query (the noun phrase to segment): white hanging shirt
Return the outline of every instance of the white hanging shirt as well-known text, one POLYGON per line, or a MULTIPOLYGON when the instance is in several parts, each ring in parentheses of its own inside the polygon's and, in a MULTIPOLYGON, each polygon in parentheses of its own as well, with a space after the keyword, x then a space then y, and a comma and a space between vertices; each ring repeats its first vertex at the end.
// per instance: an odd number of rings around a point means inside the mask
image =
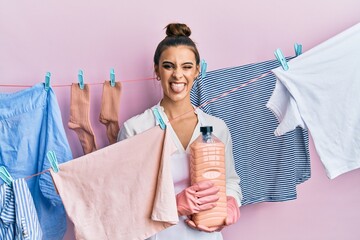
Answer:
POLYGON ((288 62, 289 70, 285 71, 280 67, 272 70, 277 78, 276 87, 266 106, 278 117, 279 124, 274 135, 280 136, 300 126, 309 130, 313 139, 316 150, 326 170, 327 176, 331 179, 349 171, 360 167, 360 23, 341 33, 288 62))

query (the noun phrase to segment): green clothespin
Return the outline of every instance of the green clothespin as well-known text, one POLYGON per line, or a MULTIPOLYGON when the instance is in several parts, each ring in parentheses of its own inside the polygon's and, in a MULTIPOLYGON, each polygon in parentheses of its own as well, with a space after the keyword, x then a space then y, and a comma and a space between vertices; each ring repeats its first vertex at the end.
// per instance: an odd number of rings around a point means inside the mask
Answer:
POLYGON ((294 48, 296 56, 298 56, 302 54, 302 45, 297 43, 296 43, 294 44, 294 48))
POLYGON ((0 166, 0 178, 9 186, 11 186, 13 179, 7 170, 6 167, 2 166, 0 166))
POLYGON ((157 108, 156 107, 152 109, 156 119, 160 126, 160 128, 164 130, 166 127, 166 125, 161 116, 157 108))
POLYGON ((115 73, 113 67, 110 71, 110 85, 113 87, 115 87, 115 73))
POLYGON ((82 70, 79 70, 78 75, 78 80, 80 89, 83 90, 84 88, 83 72, 82 70))
POLYGON ((206 76, 207 64, 205 60, 203 60, 205 59, 201 60, 201 66, 200 64, 201 68, 201 74, 202 78, 205 78, 206 76))
POLYGON ((289 68, 289 67, 285 58, 283 54, 279 48, 274 52, 275 56, 281 65, 283 69, 283 70, 287 71, 289 68))
POLYGON ((45 76, 45 90, 47 91, 50 87, 50 83, 51 73, 49 72, 47 72, 45 76))
POLYGON ((48 151, 47 153, 47 157, 53 170, 55 173, 59 172, 59 168, 58 163, 55 152, 53 151, 48 151))

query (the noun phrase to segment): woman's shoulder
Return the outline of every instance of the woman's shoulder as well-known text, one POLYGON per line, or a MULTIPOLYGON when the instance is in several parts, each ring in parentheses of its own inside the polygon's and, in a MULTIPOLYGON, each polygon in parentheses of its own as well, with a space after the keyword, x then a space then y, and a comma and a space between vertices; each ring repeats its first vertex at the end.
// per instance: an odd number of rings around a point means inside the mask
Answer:
POLYGON ((134 116, 124 122, 124 126, 125 125, 131 126, 135 128, 140 128, 144 125, 155 125, 155 120, 154 117, 153 112, 151 108, 147 109, 144 112, 134 116), (153 122, 154 124, 150 124, 153 122))
POLYGON ((150 109, 147 109, 142 113, 134 116, 124 122, 122 126, 118 135, 118 141, 125 139, 143 132, 157 125, 156 124, 156 123, 152 109, 153 108, 148 108, 150 109))
POLYGON ((200 109, 197 109, 197 114, 198 114, 203 118, 204 124, 217 126, 223 128, 227 128, 225 121, 218 117, 208 114, 204 112, 200 109))

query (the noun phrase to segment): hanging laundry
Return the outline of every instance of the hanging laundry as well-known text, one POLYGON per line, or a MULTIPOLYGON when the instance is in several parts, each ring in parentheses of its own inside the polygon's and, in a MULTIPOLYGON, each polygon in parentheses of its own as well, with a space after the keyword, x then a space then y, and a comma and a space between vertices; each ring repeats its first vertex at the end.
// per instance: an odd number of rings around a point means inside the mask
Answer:
POLYGON ((299 128, 281 137, 274 137, 273 130, 277 124, 277 120, 265 106, 275 86, 276 79, 273 74, 267 72, 279 66, 278 61, 272 60, 258 63, 207 72, 205 78, 198 79, 194 84, 191 94, 191 100, 194 105, 198 106, 224 93, 264 74, 265 76, 230 94, 206 105, 201 109, 206 113, 223 119, 229 128, 233 141, 233 150, 236 170, 241 179, 240 183, 243 196, 242 205, 263 202, 276 202, 297 199, 296 186, 310 178, 310 161, 308 145, 308 135, 306 131, 299 128))
POLYGON ((171 170, 170 156, 175 150, 170 137, 166 132, 157 126, 135 136, 86 155, 64 164, 59 165, 60 171, 56 173, 51 171, 54 182, 64 204, 68 215, 74 224, 76 239, 96 240, 103 239, 133 240, 137 239, 142 240, 178 222, 178 218, 176 202, 171 170))
POLYGON ((289 70, 284 71, 280 68, 272 70, 277 77, 279 88, 275 89, 272 97, 269 101, 268 106, 279 119, 280 123, 275 132, 276 136, 282 135, 298 126, 308 128, 311 133, 316 150, 326 170, 327 176, 332 179, 344 173, 360 167, 360 113, 359 109, 360 105, 360 59, 360 24, 358 24, 320 44, 296 58, 288 62, 289 70))
POLYGON ((99 117, 99 121, 106 126, 106 131, 108 139, 110 144, 117 142, 117 136, 120 129, 119 127, 118 118, 120 104, 121 86, 120 82, 115 82, 115 86, 111 86, 110 81, 105 81, 103 85, 102 99, 101 106, 101 112, 99 117))
MULTIPOLYGON (((45 90, 44 84, 40 83, 30 88, 14 93, 4 93, 0 94, 0 165, 5 166, 14 179, 26 177, 50 168, 50 165, 46 158, 46 153, 50 150, 55 151, 58 157, 59 164, 72 159, 72 154, 64 130, 59 107, 54 93, 52 89, 45 90)), ((30 191, 34 200, 43 234, 45 240, 62 240, 66 230, 66 216, 65 211, 60 199, 55 190, 49 173, 45 173, 40 176, 34 177, 27 181, 30 191)))
POLYGON ((84 84, 84 88, 82 90, 77 83, 73 83, 71 86, 71 93, 70 114, 70 118, 68 123, 68 127, 76 132, 82 146, 84 154, 87 154, 96 150, 96 143, 94 133, 90 123, 89 117, 90 107, 90 90, 88 84, 84 84))
POLYGON ((20 240, 37 240, 42 239, 42 231, 38 219, 36 211, 32 197, 28 188, 27 184, 23 178, 13 181, 11 186, 4 184, 0 186, 0 239, 5 240, 11 240, 15 239, 20 240))

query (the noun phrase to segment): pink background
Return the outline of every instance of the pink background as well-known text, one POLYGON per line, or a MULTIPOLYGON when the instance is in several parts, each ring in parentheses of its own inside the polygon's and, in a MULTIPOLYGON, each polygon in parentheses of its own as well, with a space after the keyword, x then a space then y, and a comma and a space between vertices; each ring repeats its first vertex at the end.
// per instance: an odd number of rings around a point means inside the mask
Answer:
MULTIPOLYGON (((277 48, 281 48, 285 55, 293 55, 293 44, 297 42, 302 44, 305 51, 360 21, 360 1, 356 0, 305 0, 241 1, 237 0, 219 1, 210 0, 206 1, 185 0, 176 2, 158 0, 138 2, 109 0, 97 1, 91 0, 61 1, 49 0, 27 1, 0 1, 0 84, 33 85, 44 80, 46 71, 52 72, 51 84, 70 84, 77 81, 77 73, 80 68, 84 71, 84 79, 86 83, 100 83, 109 78, 109 69, 114 67, 119 81, 143 79, 154 76, 152 58, 156 45, 165 35, 163 29, 167 23, 177 21, 187 23, 193 31, 192 39, 197 42, 201 57, 207 60, 209 70, 274 59, 273 51, 277 48)), ((254 240, 322 240, 351 240, 360 239, 360 189, 357 185, 360 181, 360 171, 356 170, 332 180, 327 179, 322 165, 311 142, 310 146, 311 150, 312 178, 298 187, 298 200, 280 203, 263 203, 241 207, 242 216, 239 222, 223 231, 225 240, 239 239, 254 240)), ((119 116, 121 123, 125 120, 157 102, 161 97, 161 87, 154 81, 124 82, 119 116)), ((70 87, 56 87, 55 89, 61 110, 65 128, 74 156, 82 156, 82 150, 75 133, 66 127, 69 117, 70 87)), ((91 86, 91 120, 99 148, 107 146, 105 128, 98 120, 100 109, 102 88, 100 84, 91 86)), ((0 86, 0 92, 18 91, 24 88, 0 86)), ((65 240, 74 240, 71 223, 65 240)))

